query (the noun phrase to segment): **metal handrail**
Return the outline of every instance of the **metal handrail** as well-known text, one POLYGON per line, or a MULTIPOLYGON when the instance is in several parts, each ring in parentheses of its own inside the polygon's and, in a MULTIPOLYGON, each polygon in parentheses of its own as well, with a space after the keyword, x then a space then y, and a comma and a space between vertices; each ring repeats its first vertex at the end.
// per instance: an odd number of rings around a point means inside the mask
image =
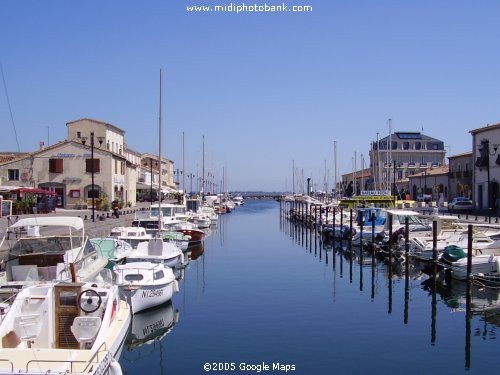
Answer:
MULTIPOLYGON (((70 372, 73 373, 73 364, 80 363, 87 364, 82 373, 85 373, 88 368, 91 364, 95 363, 99 363, 99 353, 102 351, 109 352, 104 341, 99 347, 95 353, 91 356, 89 360, 85 361, 86 360, 52 360, 34 359, 27 362, 26 367, 26 372, 28 372, 30 364, 35 363, 59 363, 63 364, 66 363, 70 365, 70 372), (97 356, 97 361, 95 362, 93 361, 97 356), (104 350, 100 349, 104 346, 104 350)), ((7 361, 9 360, 4 360, 0 359, 0 361, 7 361)), ((13 370, 13 364, 12 366, 12 372, 13 370)))
POLYGON ((7 359, 0 359, 1 362, 6 362, 10 363, 11 367, 11 372, 15 371, 14 370, 14 366, 13 362, 7 359))

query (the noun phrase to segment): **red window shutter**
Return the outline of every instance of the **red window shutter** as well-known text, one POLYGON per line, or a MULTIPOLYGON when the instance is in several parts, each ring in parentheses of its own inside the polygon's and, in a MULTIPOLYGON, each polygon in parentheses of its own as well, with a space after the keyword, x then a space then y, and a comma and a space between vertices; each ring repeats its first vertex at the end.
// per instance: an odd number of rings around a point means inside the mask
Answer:
POLYGON ((62 173, 63 171, 63 159, 49 159, 49 172, 52 173, 62 173))
POLYGON ((56 159, 56 173, 63 173, 63 159, 56 159))
POLYGON ((49 159, 49 173, 57 173, 55 172, 56 168, 56 159, 49 159))

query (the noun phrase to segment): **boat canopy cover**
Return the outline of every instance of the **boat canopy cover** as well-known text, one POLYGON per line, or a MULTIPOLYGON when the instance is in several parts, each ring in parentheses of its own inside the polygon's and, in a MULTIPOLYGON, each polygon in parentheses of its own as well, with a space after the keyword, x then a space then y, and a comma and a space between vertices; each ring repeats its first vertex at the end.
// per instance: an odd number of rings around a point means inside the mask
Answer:
POLYGON ((10 226, 10 228, 18 228, 32 226, 56 226, 71 227, 76 230, 82 230, 84 227, 84 223, 82 219, 78 217, 72 217, 34 217, 21 219, 17 221, 17 222, 10 226))
POLYGON ((443 252, 442 258, 450 262, 455 262, 463 258, 467 257, 467 253, 460 247, 455 245, 450 245, 446 247, 445 246, 444 254, 443 252))
POLYGON ((401 210, 396 209, 392 210, 387 210, 386 212, 392 215, 407 216, 420 216, 420 214, 418 212, 409 210, 401 210))

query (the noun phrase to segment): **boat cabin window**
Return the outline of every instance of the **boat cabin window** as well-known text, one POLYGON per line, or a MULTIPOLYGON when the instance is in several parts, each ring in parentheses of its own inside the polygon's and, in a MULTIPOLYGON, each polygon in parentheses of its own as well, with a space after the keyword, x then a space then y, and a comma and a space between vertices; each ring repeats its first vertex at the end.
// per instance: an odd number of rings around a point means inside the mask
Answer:
POLYGON ((62 291, 60 294, 60 299, 59 304, 62 306, 76 306, 77 304, 77 293, 72 291, 62 291))
MULTIPOLYGON (((137 220, 132 222, 132 226, 135 227, 141 227, 147 229, 157 229, 158 227, 158 222, 156 221, 142 220, 144 221, 137 220)), ((144 233, 140 234, 143 235, 144 235, 144 233)))
POLYGON ((154 280, 162 279, 164 277, 164 273, 163 270, 161 270, 159 271, 154 273, 154 280))
POLYGON ((27 238, 20 239, 15 243, 10 252, 13 255, 23 255, 37 253, 63 253, 73 248, 76 248, 82 245, 81 241, 81 237, 73 237, 72 239, 68 236, 63 236, 59 237, 49 237, 27 238))
POLYGON ((125 275, 124 279, 127 281, 141 281, 143 279, 143 275, 139 274, 128 274, 130 275, 125 275))
POLYGON ((178 214, 185 214, 185 207, 181 206, 175 208, 175 213, 178 214))
MULTIPOLYGON (((167 216, 167 217, 175 215, 173 213, 172 207, 161 207, 162 213, 163 216, 167 216)), ((158 207, 151 207, 150 215, 153 216, 158 216, 158 207)))
POLYGON ((415 216, 409 215, 397 215, 397 219, 399 223, 404 224, 406 219, 407 216, 408 218, 409 224, 422 224, 420 220, 415 216))

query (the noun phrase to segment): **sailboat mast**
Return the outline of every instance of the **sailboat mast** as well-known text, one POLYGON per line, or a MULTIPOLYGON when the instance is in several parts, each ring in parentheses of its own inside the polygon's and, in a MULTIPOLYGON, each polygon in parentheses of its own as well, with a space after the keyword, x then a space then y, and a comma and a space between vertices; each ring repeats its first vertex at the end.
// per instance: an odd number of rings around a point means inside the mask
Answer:
POLYGON ((204 134, 202 138, 203 140, 203 144, 202 149, 203 153, 202 158, 202 191, 201 189, 202 195, 202 199, 203 199, 205 191, 205 138, 204 134))
POLYGON ((162 120, 162 70, 160 67, 160 89, 159 112, 159 189, 158 212, 158 233, 160 232, 161 226, 161 212, 162 190, 162 163, 161 165, 162 159, 162 120))
POLYGON ((183 158, 182 156, 183 161, 182 172, 182 185, 183 195, 186 194, 185 183, 185 141, 184 132, 182 132, 182 152, 183 158))

